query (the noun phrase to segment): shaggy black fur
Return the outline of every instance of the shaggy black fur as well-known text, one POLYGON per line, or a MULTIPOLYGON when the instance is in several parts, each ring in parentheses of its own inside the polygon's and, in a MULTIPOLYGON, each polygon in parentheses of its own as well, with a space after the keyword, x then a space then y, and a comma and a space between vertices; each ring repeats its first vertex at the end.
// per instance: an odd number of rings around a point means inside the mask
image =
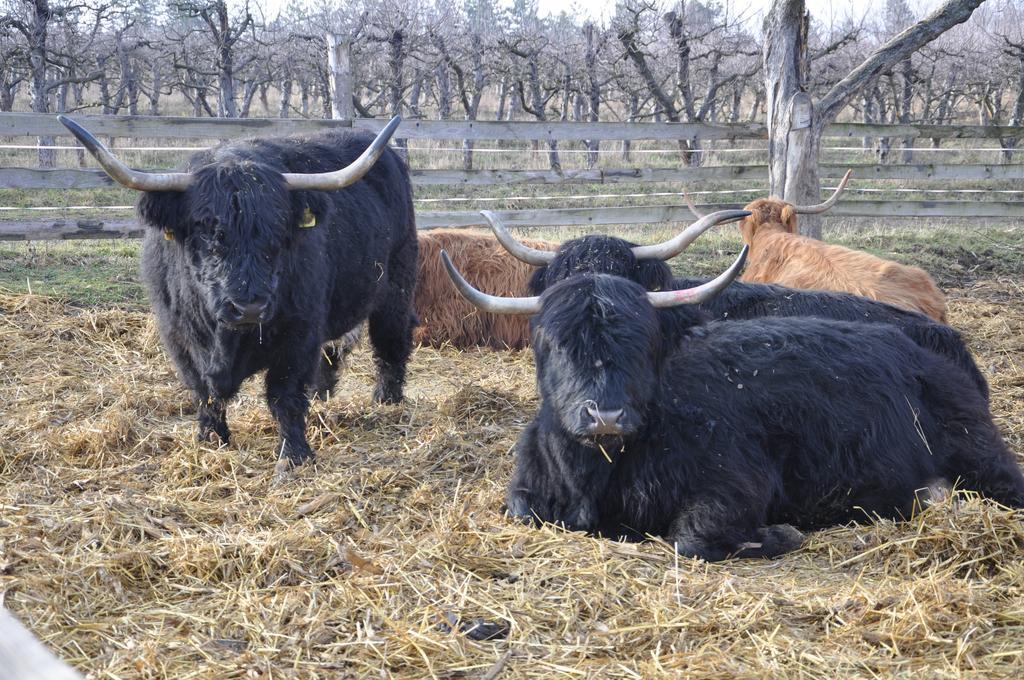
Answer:
MULTIPOLYGON (((873 323, 887 323, 895 326, 920 346, 947 357, 968 373, 985 399, 989 397, 988 384, 967 348, 959 332, 922 314, 851 294, 793 289, 780 286, 735 281, 722 294, 699 307, 713 319, 730 320, 776 317, 812 316, 827 319, 873 323)), ((535 271, 529 283, 530 294, 536 295, 557 282, 576 274, 587 272, 610 274, 630 279, 650 290, 683 289, 704 283, 706 279, 674 278, 668 264, 658 260, 637 260, 630 249, 634 244, 618 238, 598 235, 569 240, 562 245, 552 263, 535 271)), ((673 337, 686 328, 686 311, 681 328, 663 320, 673 337)), ((672 309, 662 313, 670 319, 679 315, 678 309, 672 309)))
POLYGON ((612 275, 578 275, 556 284, 543 294, 541 310, 530 322, 541 407, 517 444, 517 466, 506 501, 512 515, 563 523, 576 530, 659 535, 676 544, 681 554, 717 561, 731 555, 773 556, 799 546, 799 529, 814 529, 863 518, 908 516, 918 491, 941 479, 960 483, 1010 507, 1024 507, 1024 478, 991 419, 987 404, 967 375, 945 358, 922 349, 890 325, 794 318, 700 323, 697 313, 676 347, 667 347, 661 320, 636 283, 612 275), (621 436, 587 435, 587 405, 603 411, 623 409, 621 436))
POLYGON ((225 444, 231 436, 225 418, 225 402, 235 394, 244 379, 265 368, 267 403, 280 428, 280 457, 297 465, 313 455, 304 433, 309 391, 332 385, 337 363, 321 351, 321 345, 345 334, 366 319, 379 375, 374 398, 387 403, 401 400, 414 318, 411 305, 416 268, 417 246, 408 168, 395 153, 387 149, 365 177, 347 188, 331 192, 286 190, 282 172, 312 173, 334 170, 353 162, 373 140, 367 133, 332 132, 309 138, 279 138, 230 143, 193 156, 188 166, 196 178, 186 192, 146 192, 139 201, 139 214, 151 227, 145 236, 141 269, 163 340, 183 381, 198 401, 199 437, 207 440, 215 433, 225 444), (312 212, 317 225, 303 227, 312 212))

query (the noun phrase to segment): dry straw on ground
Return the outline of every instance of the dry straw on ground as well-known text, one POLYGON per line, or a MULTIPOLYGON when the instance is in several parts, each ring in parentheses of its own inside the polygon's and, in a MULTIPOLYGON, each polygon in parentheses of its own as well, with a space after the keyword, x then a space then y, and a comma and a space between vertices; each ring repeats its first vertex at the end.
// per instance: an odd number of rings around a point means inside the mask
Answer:
MULTIPOLYGON (((97 678, 120 677, 535 677, 648 677, 673 674, 706 677, 1019 677, 1024 667, 1024 527, 1021 516, 969 497, 937 504, 909 522, 845 527, 811 535, 805 549, 775 561, 738 561, 712 565, 676 558, 663 544, 618 544, 551 529, 531 529, 509 523, 498 511, 511 467, 510 448, 535 405, 530 353, 420 349, 412 362, 407 404, 386 408, 370 405, 371 363, 364 347, 357 350, 332 402, 314 406, 309 431, 320 458, 283 487, 270 489, 276 431, 254 380, 228 412, 237 441, 222 449, 194 444, 192 414, 145 313, 81 311, 44 297, 0 295, 0 587, 5 605, 65 659, 97 678)), ((993 409, 1016 451, 1024 451, 1024 300, 1018 284, 1004 279, 958 291, 951 301, 951 322, 964 329, 993 385, 993 409)))

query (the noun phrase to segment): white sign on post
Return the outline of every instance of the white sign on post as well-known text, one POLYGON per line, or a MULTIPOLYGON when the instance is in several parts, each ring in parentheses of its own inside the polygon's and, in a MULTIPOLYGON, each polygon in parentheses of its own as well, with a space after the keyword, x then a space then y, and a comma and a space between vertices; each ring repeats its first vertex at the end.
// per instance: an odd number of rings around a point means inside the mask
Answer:
POLYGON ((791 99, 791 130, 807 128, 811 126, 812 113, 813 107, 811 97, 805 92, 796 92, 791 99))

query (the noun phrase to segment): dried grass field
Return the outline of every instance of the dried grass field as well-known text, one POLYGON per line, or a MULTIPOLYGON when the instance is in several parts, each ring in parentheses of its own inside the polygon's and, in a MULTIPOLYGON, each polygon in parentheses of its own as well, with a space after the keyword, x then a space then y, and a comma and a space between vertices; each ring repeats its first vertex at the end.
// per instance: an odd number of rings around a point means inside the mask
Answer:
MULTIPOLYGON (((359 347, 330 402, 314 404, 308 429, 319 459, 281 487, 270 488, 277 429, 262 402, 262 381, 252 379, 228 412, 236 441, 223 449, 195 444, 192 410, 158 342, 149 313, 130 306, 80 306, 62 298, 9 290, 0 294, 0 588, 4 604, 57 654, 94 678, 577 677, 1021 677, 1024 667, 1024 517, 965 495, 937 504, 906 522, 855 525, 812 534, 802 550, 774 561, 747 560, 712 564, 677 558, 664 543, 618 544, 552 528, 526 528, 506 520, 499 510, 512 464, 511 448, 535 406, 531 353, 418 349, 412 360, 407 402, 395 407, 373 406, 369 351, 359 347)), ((917 262, 947 262, 938 279, 950 294, 951 322, 963 331, 992 385, 992 408, 1013 449, 1024 452, 1024 268, 1020 233, 1008 254, 996 248, 991 257, 1010 264, 985 270, 986 257, 962 246, 955 253, 901 242, 917 262)))

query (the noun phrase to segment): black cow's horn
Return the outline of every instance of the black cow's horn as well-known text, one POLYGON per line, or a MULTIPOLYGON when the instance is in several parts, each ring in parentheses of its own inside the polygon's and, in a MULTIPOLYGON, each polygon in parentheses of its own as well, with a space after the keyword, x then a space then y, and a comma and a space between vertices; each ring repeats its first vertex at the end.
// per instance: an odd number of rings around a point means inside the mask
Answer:
POLYGON ((835 205, 840 195, 844 190, 852 174, 852 168, 845 173, 842 180, 830 198, 823 202, 815 205, 805 206, 793 205, 794 211, 799 214, 819 214, 825 212, 835 205))
POLYGON ((347 166, 335 171, 320 173, 283 173, 288 188, 292 190, 320 190, 327 191, 341 189, 357 182, 370 170, 385 150, 390 139, 401 122, 401 116, 395 116, 385 126, 370 145, 357 159, 347 166))
POLYGON ((141 191, 184 191, 192 181, 192 176, 188 173, 173 172, 165 173, 148 173, 131 169, 112 154, 108 149, 83 127, 64 115, 57 115, 58 121, 64 125, 92 155, 111 178, 126 187, 141 191))
POLYGON ((732 265, 724 272, 714 279, 703 284, 688 289, 665 291, 648 292, 647 297, 652 306, 656 308, 672 307, 684 304, 699 304, 713 298, 722 292, 737 276, 745 263, 749 250, 749 245, 745 245, 732 265))
POLYGON ((447 272, 460 294, 472 304, 483 311, 498 314, 532 314, 538 312, 541 306, 540 297, 503 297, 486 294, 476 289, 464 279, 455 267, 446 251, 442 249, 440 256, 443 264, 447 272))
MULTIPOLYGON (((83 145, 113 179, 124 186, 141 191, 185 191, 192 182, 192 175, 188 173, 150 173, 133 170, 118 159, 86 129, 65 116, 59 114, 58 119, 83 145)), ((293 190, 335 190, 349 186, 363 177, 380 157, 401 121, 397 115, 387 124, 370 145, 354 162, 339 170, 322 173, 283 173, 287 188, 293 190)))
POLYGON ((719 224, 731 222, 741 219, 750 215, 750 211, 731 209, 714 212, 702 218, 686 228, 670 240, 657 244, 642 246, 633 246, 632 251, 636 259, 653 259, 668 260, 678 255, 690 245, 701 235, 710 228, 719 224))
POLYGON ((486 220, 499 243, 512 255, 522 261, 535 266, 543 266, 551 262, 556 255, 556 252, 537 249, 527 246, 516 239, 505 227, 498 216, 487 210, 481 210, 481 214, 486 220))
MULTIPOLYGON (((738 210, 723 210, 704 217, 686 228, 670 240, 657 244, 632 247, 632 253, 639 259, 656 259, 667 260, 679 254, 708 229, 718 224, 734 221, 750 215, 750 211, 738 210)), ((555 252, 532 248, 520 242, 505 228, 500 219, 490 211, 481 211, 496 238, 508 252, 518 259, 534 266, 543 266, 551 262, 556 256, 555 252)))

